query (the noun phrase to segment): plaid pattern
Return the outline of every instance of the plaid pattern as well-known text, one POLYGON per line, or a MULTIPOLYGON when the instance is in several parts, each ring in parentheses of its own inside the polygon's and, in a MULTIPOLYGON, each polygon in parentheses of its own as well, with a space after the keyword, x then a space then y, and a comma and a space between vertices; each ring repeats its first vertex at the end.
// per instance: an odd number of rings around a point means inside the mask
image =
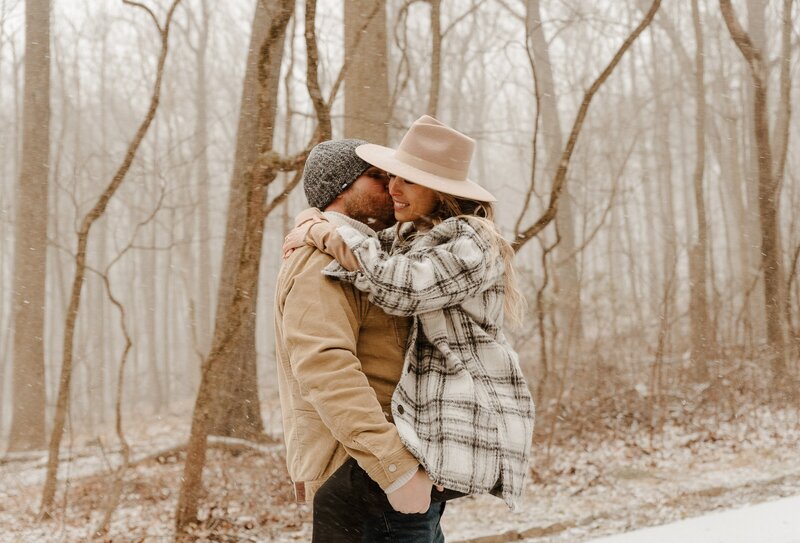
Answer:
POLYGON ((362 272, 347 272, 334 261, 324 270, 324 274, 351 282, 388 313, 414 317, 402 376, 393 396, 392 411, 401 438, 436 483, 464 493, 490 493, 500 496, 513 509, 522 492, 529 460, 534 418, 534 406, 515 353, 502 332, 504 288, 502 259, 478 226, 459 218, 451 218, 404 244, 395 239, 393 229, 381 232, 378 239, 368 237, 347 226, 337 229, 362 265, 362 272), (393 241, 390 252, 386 251, 388 238, 393 241))

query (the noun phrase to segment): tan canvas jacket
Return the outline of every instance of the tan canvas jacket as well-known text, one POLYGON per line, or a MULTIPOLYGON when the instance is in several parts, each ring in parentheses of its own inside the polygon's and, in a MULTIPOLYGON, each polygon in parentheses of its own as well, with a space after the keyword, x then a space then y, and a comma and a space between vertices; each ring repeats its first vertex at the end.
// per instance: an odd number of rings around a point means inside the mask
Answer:
MULTIPOLYGON (((313 503, 313 495, 322 483, 350 456, 384 489, 419 463, 404 447, 391 420, 391 397, 401 373, 408 331, 408 319, 388 315, 367 300, 367 296, 351 285, 324 276, 321 270, 333 260, 310 246, 295 251, 283 264, 277 280, 275 300, 275 323, 276 353, 288 471, 298 490, 298 502, 313 503)), ((343 221, 342 215, 328 214, 332 221, 343 221)))

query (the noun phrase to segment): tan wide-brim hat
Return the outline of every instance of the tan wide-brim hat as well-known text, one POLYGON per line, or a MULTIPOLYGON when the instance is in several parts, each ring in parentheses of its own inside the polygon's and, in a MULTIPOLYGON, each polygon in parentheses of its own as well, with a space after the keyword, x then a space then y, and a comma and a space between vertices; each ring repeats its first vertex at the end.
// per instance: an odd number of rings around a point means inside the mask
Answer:
POLYGON ((475 145, 475 140, 447 126, 430 116, 424 115, 412 124, 396 150, 383 146, 372 144, 364 144, 355 149, 356 154, 367 162, 403 179, 443 193, 462 198, 485 202, 493 202, 497 199, 488 191, 476 183, 468 179, 468 172, 475 145))

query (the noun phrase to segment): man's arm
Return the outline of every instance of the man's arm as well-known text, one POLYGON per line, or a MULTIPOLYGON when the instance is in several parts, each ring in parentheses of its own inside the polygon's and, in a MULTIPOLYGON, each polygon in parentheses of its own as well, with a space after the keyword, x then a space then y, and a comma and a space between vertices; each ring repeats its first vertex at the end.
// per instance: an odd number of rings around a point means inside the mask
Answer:
POLYGON ((399 477, 418 466, 418 461, 404 448, 394 425, 388 422, 374 392, 361 368, 356 352, 359 327, 358 316, 341 283, 321 276, 321 266, 314 265, 314 255, 292 279, 284 305, 282 325, 292 369, 305 399, 312 404, 329 430, 374 481, 386 490, 399 477))

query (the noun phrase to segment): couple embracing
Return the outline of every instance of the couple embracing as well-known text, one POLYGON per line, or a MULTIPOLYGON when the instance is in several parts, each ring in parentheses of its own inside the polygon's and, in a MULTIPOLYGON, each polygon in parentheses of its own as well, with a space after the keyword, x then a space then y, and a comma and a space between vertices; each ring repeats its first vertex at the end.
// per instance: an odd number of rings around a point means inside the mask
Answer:
POLYGON ((513 508, 522 493, 530 452, 535 410, 516 355, 503 333, 504 318, 518 321, 522 303, 512 267, 513 251, 493 222, 493 195, 467 177, 475 141, 426 115, 414 122, 396 150, 353 139, 325 141, 311 150, 304 171, 304 190, 311 209, 302 212, 284 244, 284 258, 275 293, 275 328, 279 383, 288 469, 298 502, 313 504, 313 542, 444 542, 440 521, 446 501, 471 494, 493 493, 513 508))

